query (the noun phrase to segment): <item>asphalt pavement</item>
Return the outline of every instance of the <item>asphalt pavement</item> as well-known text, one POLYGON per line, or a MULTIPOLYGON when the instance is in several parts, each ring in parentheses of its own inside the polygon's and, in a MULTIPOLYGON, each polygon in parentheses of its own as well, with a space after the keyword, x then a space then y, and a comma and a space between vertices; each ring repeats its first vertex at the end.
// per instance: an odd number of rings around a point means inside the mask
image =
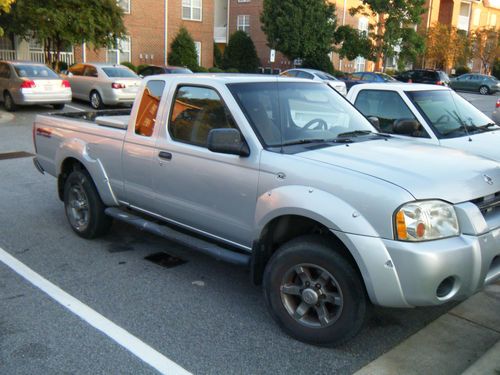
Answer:
MULTIPOLYGON (((189 372, 205 374, 352 374, 391 349, 454 307, 450 304, 438 307, 411 309, 390 309, 374 308, 362 332, 349 343, 337 348, 320 348, 304 344, 287 337, 272 320, 265 307, 261 288, 250 285, 248 270, 217 261, 154 236, 143 233, 125 224, 115 223, 110 233, 102 238, 90 241, 76 237, 67 224, 62 204, 57 197, 55 178, 37 172, 30 157, 0 159, 0 247, 48 282, 28 280, 0 261, 0 374, 157 374, 152 365, 152 353, 158 353, 189 372), (159 252, 164 252, 182 259, 185 263, 167 269, 144 258, 159 252), (48 284, 60 288, 61 292, 76 299, 75 306, 47 294, 48 284), (130 351, 131 343, 138 342, 150 348, 138 354, 130 351), (93 313, 103 318, 93 325, 87 320, 93 313), (115 338, 110 330, 121 333, 115 338)), ((34 153, 32 142, 32 124, 36 114, 54 111, 48 107, 30 107, 9 115, 0 108, 0 155, 13 152, 34 153)), ((491 114, 496 98, 465 93, 466 98, 479 108, 491 114)), ((65 111, 89 110, 84 103, 77 102, 65 107, 65 111)))

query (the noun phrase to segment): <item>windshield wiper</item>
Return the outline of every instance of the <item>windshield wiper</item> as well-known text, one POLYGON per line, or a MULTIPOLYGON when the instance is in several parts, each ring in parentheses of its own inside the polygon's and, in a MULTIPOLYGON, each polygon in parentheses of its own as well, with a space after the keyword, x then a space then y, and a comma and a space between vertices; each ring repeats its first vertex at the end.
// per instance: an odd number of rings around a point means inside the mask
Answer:
POLYGON ((334 141, 334 139, 316 138, 318 139, 301 139, 289 141, 283 143, 282 146, 297 145, 313 143, 329 143, 334 141))
POLYGON ((353 137, 365 135, 372 135, 384 137, 388 138, 391 137, 389 134, 385 134, 376 132, 374 132, 367 130, 356 130, 354 131, 346 132, 338 134, 337 138, 348 137, 353 137))
POLYGON ((491 128, 489 127, 499 126, 495 123, 491 122, 486 124, 485 125, 477 126, 477 128, 484 129, 491 128))

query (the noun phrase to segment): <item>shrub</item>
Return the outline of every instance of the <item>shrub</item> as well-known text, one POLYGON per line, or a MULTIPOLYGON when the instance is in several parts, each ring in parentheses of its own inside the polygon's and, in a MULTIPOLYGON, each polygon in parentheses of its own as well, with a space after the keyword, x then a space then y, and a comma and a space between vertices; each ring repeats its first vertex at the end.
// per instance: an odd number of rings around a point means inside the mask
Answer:
POLYGON ((194 42, 188 31, 182 26, 174 39, 171 44, 171 49, 170 53, 168 57, 168 64, 176 66, 185 66, 193 71, 197 71, 198 65, 198 58, 194 42))
POLYGON ((136 67, 137 71, 138 72, 145 68, 149 66, 149 64, 141 64, 136 67))
POLYGON ((216 43, 214 43, 213 49, 214 53, 214 57, 213 55, 214 61, 214 67, 221 68, 222 68, 223 64, 223 55, 216 43))
POLYGON ((130 62, 123 62, 119 64, 127 67, 132 70, 132 71, 137 72, 137 67, 133 64, 130 62))
POLYGON ((470 72, 470 69, 466 66, 460 66, 455 69, 455 75, 457 76, 461 76, 459 75, 465 74, 470 72))
POLYGON ((240 30, 232 34, 230 38, 227 46, 224 52, 223 63, 223 69, 233 68, 245 73, 255 73, 259 66, 259 61, 253 41, 244 31, 240 30))
POLYGON ((328 55, 321 54, 317 54, 317 55, 306 58, 303 62, 302 67, 307 68, 315 69, 319 70, 332 74, 334 73, 334 70, 333 65, 328 55))
POLYGON ((63 61, 59 61, 58 64, 58 69, 57 69, 59 72, 65 70, 69 69, 68 68, 68 64, 67 63, 63 61))
POLYGON ((208 71, 212 73, 222 73, 225 71, 217 67, 211 67, 213 68, 209 68, 208 71))
POLYGON ((235 68, 228 68, 230 69, 226 69, 225 72, 228 73, 239 73, 239 70, 235 68))
POLYGON ((202 66, 197 65, 196 67, 191 69, 192 71, 196 73, 196 72, 201 73, 207 72, 210 71, 206 68, 202 66))

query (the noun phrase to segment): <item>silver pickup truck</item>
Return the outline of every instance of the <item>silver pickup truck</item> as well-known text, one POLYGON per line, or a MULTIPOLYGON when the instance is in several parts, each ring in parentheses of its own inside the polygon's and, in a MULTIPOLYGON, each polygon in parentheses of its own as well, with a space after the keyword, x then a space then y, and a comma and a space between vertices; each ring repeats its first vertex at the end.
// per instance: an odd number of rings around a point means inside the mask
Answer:
POLYGON ((404 140, 381 134, 343 97, 323 83, 281 77, 208 75, 151 76, 144 80, 130 115, 112 112, 40 114, 32 127, 37 157, 33 160, 39 171, 53 175, 71 228, 81 237, 92 238, 107 232, 113 219, 124 221, 142 230, 152 232, 231 263, 250 267, 253 283, 263 284, 265 300, 272 316, 287 333, 300 340, 321 345, 339 344, 356 334, 361 327, 369 303, 393 308, 435 305, 470 296, 485 285, 500 278, 500 163, 456 150, 404 140))

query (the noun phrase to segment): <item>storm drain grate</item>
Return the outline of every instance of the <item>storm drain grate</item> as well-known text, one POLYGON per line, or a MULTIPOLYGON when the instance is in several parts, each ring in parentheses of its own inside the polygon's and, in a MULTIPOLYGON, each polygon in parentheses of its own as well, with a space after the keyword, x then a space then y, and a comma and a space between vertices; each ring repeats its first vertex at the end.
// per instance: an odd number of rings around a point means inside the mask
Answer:
POLYGON ((187 261, 169 254, 164 252, 158 252, 160 253, 155 253, 147 256, 143 259, 145 259, 166 268, 172 268, 183 264, 187 262, 187 261))
POLYGON ((0 160, 4 160, 11 159, 20 158, 31 157, 35 155, 33 154, 22 151, 17 151, 19 152, 1 153, 0 154, 0 160))

